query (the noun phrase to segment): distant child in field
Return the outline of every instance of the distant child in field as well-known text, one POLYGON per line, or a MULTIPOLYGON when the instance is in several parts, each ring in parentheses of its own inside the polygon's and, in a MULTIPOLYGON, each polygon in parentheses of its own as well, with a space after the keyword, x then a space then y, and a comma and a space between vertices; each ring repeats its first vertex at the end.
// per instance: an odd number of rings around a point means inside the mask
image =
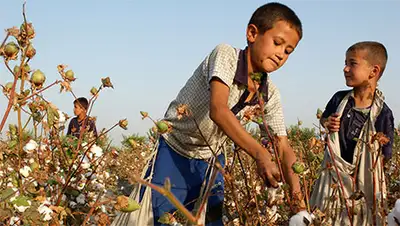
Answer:
POLYGON ((382 221, 378 214, 374 220, 372 208, 379 209, 382 203, 378 200, 386 199, 386 187, 382 157, 386 160, 391 158, 394 132, 394 118, 391 110, 385 102, 383 93, 377 88, 377 84, 385 69, 388 58, 386 48, 380 42, 366 41, 356 43, 347 49, 345 62, 344 73, 346 85, 353 88, 350 90, 340 91, 334 94, 328 103, 320 121, 323 126, 329 130, 329 140, 333 156, 331 156, 327 146, 326 148, 321 175, 314 186, 310 202, 312 206, 316 206, 324 212, 331 214, 332 225, 350 225, 350 220, 344 204, 340 198, 332 200, 329 196, 346 197, 348 208, 357 211, 354 216, 350 210, 354 225, 380 225, 382 221), (333 160, 339 171, 344 187, 344 195, 342 193, 339 179, 335 171, 333 160), (359 197, 352 200, 348 198, 353 195, 353 198, 362 191, 364 197, 359 197), (356 181, 353 187, 353 177, 356 181), (331 186, 335 183, 339 186, 331 186))
MULTIPOLYGON (((260 175, 266 183, 273 187, 278 187, 281 176, 277 166, 272 160, 271 154, 247 132, 240 122, 237 117, 243 116, 246 111, 258 105, 259 101, 264 102, 265 121, 273 130, 277 138, 277 150, 280 154, 285 179, 291 187, 292 199, 299 201, 295 213, 302 211, 306 213, 298 176, 292 171, 292 165, 297 159, 288 141, 281 103, 279 90, 271 81, 269 74, 277 70, 284 65, 290 54, 294 51, 302 37, 302 24, 296 14, 287 6, 277 3, 268 3, 258 8, 253 14, 248 24, 246 33, 247 47, 243 49, 236 48, 227 44, 221 44, 215 47, 198 67, 174 100, 170 104, 163 119, 172 126, 172 131, 162 134, 158 144, 158 151, 149 168, 145 177, 150 176, 152 184, 163 186, 166 178, 170 179, 172 193, 191 211, 196 211, 199 203, 203 195, 204 181, 209 179, 212 171, 217 170, 212 163, 217 160, 213 154, 212 149, 216 154, 219 161, 224 166, 224 155, 222 149, 231 150, 230 146, 225 142, 229 139, 251 156, 255 161, 260 175), (182 117, 181 113, 187 108, 190 113, 182 117), (253 73, 258 73, 258 78, 251 77, 253 73)), ((132 193, 131 197, 141 201, 142 206, 140 210, 127 214, 122 214, 114 221, 113 225, 160 225, 159 218, 165 213, 173 213, 176 209, 163 195, 147 187, 132 193)), ((222 212, 224 197, 224 180, 222 175, 218 173, 215 182, 209 185, 212 189, 212 194, 208 199, 202 221, 206 225, 223 225, 222 218, 222 212)), ((260 129, 265 132, 265 126, 260 122, 260 129)))
POLYGON ((81 98, 78 98, 73 102, 74 106, 74 113, 76 117, 72 118, 69 124, 68 128, 67 135, 71 135, 76 137, 79 138, 81 130, 85 121, 86 121, 85 126, 85 131, 90 132, 88 133, 93 133, 94 136, 97 137, 97 132, 96 128, 95 121, 88 116, 87 115, 88 106, 89 104, 87 99, 83 97, 79 97, 81 98))

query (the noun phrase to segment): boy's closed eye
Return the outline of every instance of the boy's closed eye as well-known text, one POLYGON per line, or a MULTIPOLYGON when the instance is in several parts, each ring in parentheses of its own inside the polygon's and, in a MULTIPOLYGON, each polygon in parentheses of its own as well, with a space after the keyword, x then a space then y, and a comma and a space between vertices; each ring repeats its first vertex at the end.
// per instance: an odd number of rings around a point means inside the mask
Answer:
MULTIPOLYGON (((279 37, 275 37, 274 40, 274 45, 279 46, 284 44, 285 42, 285 40, 283 38, 279 37)), ((289 45, 289 47, 288 45, 285 49, 285 54, 290 55, 294 50, 294 48, 293 47, 289 45)))
POLYGON ((280 39, 275 39, 274 42, 275 45, 278 46, 282 44, 284 42, 280 39))
POLYGON ((289 47, 285 49, 285 54, 290 55, 294 50, 294 48, 289 47))

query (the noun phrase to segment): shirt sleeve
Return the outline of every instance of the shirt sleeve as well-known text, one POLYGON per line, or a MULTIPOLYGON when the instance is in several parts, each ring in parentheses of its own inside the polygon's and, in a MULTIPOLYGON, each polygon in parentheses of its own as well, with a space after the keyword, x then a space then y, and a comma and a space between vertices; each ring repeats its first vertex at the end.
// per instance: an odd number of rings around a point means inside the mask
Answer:
POLYGON ((73 123, 73 120, 75 119, 71 119, 68 126, 67 133, 66 135, 71 135, 72 131, 71 131, 73 123))
POLYGON ((235 74, 237 63, 238 58, 236 49, 229 45, 224 44, 217 45, 204 62, 203 67, 204 72, 207 77, 208 85, 212 79, 217 78, 227 85, 227 86, 231 86, 233 82, 235 74))
POLYGON ((385 159, 390 159, 392 155, 392 150, 394 138, 394 118, 392 112, 389 110, 388 114, 385 115, 383 122, 383 133, 389 138, 389 142, 386 144, 382 146, 382 152, 385 157, 385 159))
POLYGON ((344 97, 349 91, 337 91, 332 97, 327 104, 324 111, 322 115, 322 118, 327 118, 333 114, 336 113, 338 107, 340 103, 344 97))
POLYGON ((329 101, 326 106, 324 111, 322 115, 322 118, 327 118, 333 114, 334 113, 335 113, 339 104, 338 97, 337 93, 335 93, 329 101))
MULTIPOLYGON (((284 121, 283 109, 282 109, 280 93, 277 87, 268 79, 268 100, 264 107, 265 120, 267 124, 273 131, 273 133, 279 136, 285 136, 287 135, 286 128, 284 121)), ((266 136, 266 129, 264 125, 260 124, 260 128, 262 136, 266 136)))

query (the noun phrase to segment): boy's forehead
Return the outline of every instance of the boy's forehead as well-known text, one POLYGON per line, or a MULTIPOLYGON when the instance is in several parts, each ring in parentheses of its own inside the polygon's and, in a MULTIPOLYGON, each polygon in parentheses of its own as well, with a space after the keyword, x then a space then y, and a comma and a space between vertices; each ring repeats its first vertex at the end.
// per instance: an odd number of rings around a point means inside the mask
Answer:
POLYGON ((278 20, 280 21, 276 21, 271 29, 267 30, 265 34, 269 35, 273 37, 279 37, 290 43, 295 48, 300 40, 300 39, 299 35, 294 27, 289 23, 283 20, 278 20))
POLYGON ((359 49, 361 50, 355 50, 347 51, 346 54, 346 59, 362 59, 366 60, 368 55, 368 51, 363 49, 359 49))

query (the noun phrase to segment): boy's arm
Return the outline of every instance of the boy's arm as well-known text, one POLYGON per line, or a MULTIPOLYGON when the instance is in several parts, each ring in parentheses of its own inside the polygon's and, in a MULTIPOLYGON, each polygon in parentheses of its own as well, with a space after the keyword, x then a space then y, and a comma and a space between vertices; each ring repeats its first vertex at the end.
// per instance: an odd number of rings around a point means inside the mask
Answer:
MULTIPOLYGON (((284 121, 284 117, 280 99, 280 95, 279 91, 272 82, 269 82, 268 89, 268 102, 264 105, 265 120, 267 124, 273 131, 270 135, 272 136, 277 135, 276 140, 277 147, 276 147, 281 160, 282 168, 284 176, 286 181, 289 185, 291 190, 291 194, 295 202, 295 212, 298 212, 306 208, 303 198, 300 185, 300 181, 298 175, 293 171, 292 166, 297 160, 294 151, 291 147, 287 136, 286 127, 284 121)), ((259 124, 261 132, 261 137, 268 137, 268 136, 264 123, 259 124)))
POLYGON ((324 111, 323 112, 319 121, 321 125, 325 128, 327 127, 328 118, 333 114, 335 114, 340 101, 341 101, 341 98, 337 96, 339 96, 339 92, 338 92, 334 94, 327 104, 324 111))
POLYGON ((287 136, 277 136, 277 146, 278 152, 281 157, 282 161, 281 160, 284 175, 287 183, 288 183, 291 189, 292 199, 294 201, 295 213, 306 209, 303 195, 300 186, 300 181, 298 175, 293 171, 292 166, 297 160, 294 151, 290 145, 287 136))
POLYGON ((233 142, 247 152, 252 157, 256 160, 257 165, 260 175, 264 180, 265 182, 270 183, 272 187, 277 187, 280 180, 280 174, 274 162, 272 162, 272 157, 269 152, 264 149, 242 126, 228 106, 229 88, 227 85, 217 78, 212 78, 210 84, 211 90, 210 113, 210 117, 222 130, 233 142))

